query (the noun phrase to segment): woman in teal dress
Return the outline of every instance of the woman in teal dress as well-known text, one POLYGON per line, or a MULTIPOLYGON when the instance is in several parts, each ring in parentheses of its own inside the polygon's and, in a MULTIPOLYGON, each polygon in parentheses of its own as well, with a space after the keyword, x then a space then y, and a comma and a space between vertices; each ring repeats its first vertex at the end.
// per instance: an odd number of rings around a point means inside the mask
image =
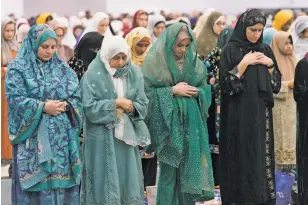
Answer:
POLYGON ((148 100, 144 92, 144 83, 142 74, 139 68, 131 63, 129 56, 129 48, 125 40, 121 37, 110 36, 104 39, 101 50, 89 66, 81 81, 82 97, 85 115, 83 155, 83 170, 81 194, 81 205, 143 205, 144 198, 143 179, 142 169, 138 146, 146 146, 150 144, 150 139, 148 130, 143 120, 147 112, 148 100))
POLYGON ((198 59, 196 41, 190 28, 186 24, 178 23, 167 28, 151 48, 143 64, 142 69, 145 81, 145 90, 150 102, 148 115, 146 121, 150 132, 152 145, 148 149, 154 148, 160 165, 160 173, 158 185, 157 201, 157 205, 194 205, 196 201, 204 201, 214 198, 214 185, 207 127, 206 122, 208 115, 208 109, 211 103, 211 91, 210 87, 206 82, 206 69, 203 62, 198 59))
POLYGON ((78 86, 78 79, 74 71, 63 61, 59 57, 55 52, 56 50, 57 38, 56 34, 50 26, 41 24, 32 27, 29 32, 20 49, 17 56, 9 65, 5 81, 6 95, 8 102, 9 137, 13 147, 12 194, 12 205, 74 205, 79 204, 79 188, 81 172, 81 163, 79 139, 78 137, 82 124, 83 112, 81 102, 80 90, 78 86))

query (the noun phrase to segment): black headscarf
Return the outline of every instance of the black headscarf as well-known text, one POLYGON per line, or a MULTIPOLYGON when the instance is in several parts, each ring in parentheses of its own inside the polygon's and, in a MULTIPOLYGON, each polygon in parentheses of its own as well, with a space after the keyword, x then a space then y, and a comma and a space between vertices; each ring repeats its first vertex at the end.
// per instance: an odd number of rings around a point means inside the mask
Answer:
MULTIPOLYGON (((236 55, 241 57, 236 60, 236 65, 233 66, 238 65, 244 56, 251 51, 256 52, 262 52, 268 57, 272 59, 275 65, 275 69, 272 76, 268 75, 268 70, 267 66, 261 64, 253 65, 249 65, 245 72, 245 77, 247 84, 256 82, 260 97, 267 101, 269 104, 269 106, 273 106, 274 102, 273 96, 273 92, 277 94, 277 90, 272 88, 279 88, 278 90, 279 93, 280 86, 275 86, 274 84, 280 83, 280 79, 281 75, 277 66, 277 63, 273 54, 269 46, 263 44, 263 32, 260 37, 256 43, 253 43, 248 40, 246 34, 246 28, 260 23, 265 26, 266 22, 266 18, 259 10, 255 9, 250 9, 243 13, 240 17, 234 29, 230 40, 228 44, 233 47, 237 47, 241 51, 241 55, 236 55)), ((233 53, 229 55, 234 55, 233 53)), ((253 84, 249 86, 254 86, 253 84)))
POLYGON ((255 25, 259 23, 263 24, 265 27, 266 23, 266 17, 259 10, 255 9, 250 9, 241 15, 234 29, 233 33, 229 42, 235 44, 247 52, 254 51, 263 52, 264 50, 263 37, 263 32, 260 37, 256 43, 252 43, 247 39, 246 34, 246 28, 255 25))
POLYGON ((80 41, 76 47, 74 51, 74 55, 78 58, 82 60, 85 67, 87 69, 89 65, 96 56, 97 54, 97 52, 101 47, 104 37, 105 36, 103 36, 97 32, 88 32, 90 33, 85 34, 80 41))
POLYGON ((75 71, 77 75, 80 81, 83 75, 87 70, 89 65, 93 61, 96 56, 98 51, 101 47, 102 43, 104 37, 102 35, 97 32, 88 32, 90 33, 85 34, 76 47, 74 51, 74 55, 68 62, 69 66, 75 71))

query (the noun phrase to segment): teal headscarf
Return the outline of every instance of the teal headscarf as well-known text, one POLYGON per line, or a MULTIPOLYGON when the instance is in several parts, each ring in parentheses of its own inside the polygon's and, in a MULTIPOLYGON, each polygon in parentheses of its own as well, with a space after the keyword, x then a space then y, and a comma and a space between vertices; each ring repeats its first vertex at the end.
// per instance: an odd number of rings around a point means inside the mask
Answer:
POLYGON ((229 27, 228 27, 224 29, 223 29, 218 38, 217 43, 217 47, 221 49, 228 43, 231 37, 233 32, 233 28, 229 27))
POLYGON ((38 50, 40 45, 49 39, 57 39, 56 34, 49 25, 40 24, 32 26, 19 51, 16 57, 9 65, 5 79, 6 95, 8 102, 8 114, 10 141, 18 150, 16 158, 18 164, 16 167, 20 183, 23 190, 28 191, 40 191, 58 188, 69 188, 79 184, 81 175, 81 161, 79 140, 78 136, 82 126, 83 112, 78 79, 76 75, 66 62, 62 61, 57 54, 53 55, 48 61, 41 61, 38 57, 38 50), (50 116, 43 112, 44 107, 46 100, 53 100, 66 101, 69 105, 69 112, 63 113, 56 116, 50 116))
MULTIPOLYGON (((206 199, 211 199, 213 196, 213 180, 211 160, 208 141, 208 133, 206 123, 208 112, 208 108, 211 102, 211 95, 210 86, 206 84, 206 69, 204 65, 197 56, 197 45, 192 31, 185 23, 176 23, 167 28, 153 45, 149 51, 142 66, 142 70, 144 77, 146 94, 150 101, 150 106, 147 119, 152 145, 155 150, 159 161, 172 167, 179 169, 181 174, 179 185, 181 192, 189 194, 195 194, 206 199), (187 30, 192 41, 186 52, 182 72, 175 58, 173 47, 179 33, 183 27, 187 30), (189 97, 174 97, 172 91, 172 87, 180 82, 185 82, 199 89, 199 98, 189 97)), ((160 175, 167 177, 172 173, 165 172, 160 175)), ((167 204, 172 202, 166 202, 167 204)))
POLYGON ((273 37, 277 31, 273 28, 266 28, 263 33, 263 43, 269 45, 271 44, 273 37))

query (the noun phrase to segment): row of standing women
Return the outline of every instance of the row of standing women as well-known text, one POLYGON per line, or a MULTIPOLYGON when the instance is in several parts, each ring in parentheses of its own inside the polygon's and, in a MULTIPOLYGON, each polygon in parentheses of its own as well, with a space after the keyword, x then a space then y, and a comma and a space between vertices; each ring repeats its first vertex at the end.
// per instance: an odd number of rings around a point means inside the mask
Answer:
MULTIPOLYGON (((75 53, 67 65, 56 53, 60 36, 56 26, 39 25, 32 27, 17 56, 9 65, 5 83, 7 97, 9 105, 9 126, 10 140, 13 145, 13 204, 20 204, 143 204, 143 189, 142 168, 139 156, 138 146, 147 147, 148 152, 155 151, 160 167, 157 198, 157 205, 193 204, 197 201, 213 199, 214 179, 216 185, 220 185, 223 204, 275 204, 275 164, 285 167, 294 166, 296 152, 277 139, 295 135, 295 130, 287 129, 288 134, 276 132, 273 126, 293 126, 280 119, 273 119, 272 111, 275 102, 274 112, 287 114, 295 123, 295 108, 292 104, 292 90, 294 86, 294 97, 298 104, 298 136, 299 200, 301 205, 307 203, 307 183, 304 175, 306 154, 304 144, 307 133, 307 115, 305 106, 307 102, 307 58, 302 59, 297 65, 294 82, 295 59, 293 52, 293 37, 283 31, 275 34, 270 46, 263 43, 263 29, 267 22, 262 13, 254 9, 242 14, 233 32, 229 28, 222 30, 225 23, 224 15, 216 11, 210 14, 206 24, 208 28, 201 31, 196 41, 192 30, 185 23, 177 23, 167 28, 150 48, 152 34, 142 28, 134 28, 126 37, 126 41, 121 37, 103 36, 92 30, 85 33, 76 47, 75 53), (78 135, 83 127, 84 138, 83 151, 81 155, 78 135), (291 150, 287 158, 283 158, 284 149, 291 150), (197 53, 205 60, 205 64, 199 60, 197 53), (81 180, 81 202, 78 189, 81 180), (217 39, 219 49, 214 48, 217 39), (280 148, 282 154, 277 156, 280 148), (78 77, 81 81, 78 87, 78 77), (76 71, 77 75, 69 67, 76 71)), ((295 30, 305 34, 307 28, 299 25, 295 30)))

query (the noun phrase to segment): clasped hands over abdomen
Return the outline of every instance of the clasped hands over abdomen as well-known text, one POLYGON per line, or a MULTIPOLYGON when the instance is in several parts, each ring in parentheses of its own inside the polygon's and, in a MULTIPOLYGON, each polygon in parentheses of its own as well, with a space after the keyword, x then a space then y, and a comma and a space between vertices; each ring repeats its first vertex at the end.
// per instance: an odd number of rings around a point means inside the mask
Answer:
POLYGON ((175 96, 190 97, 194 97, 198 96, 199 91, 198 90, 197 88, 192 86, 188 85, 189 84, 185 82, 181 82, 179 83, 174 86, 173 87, 173 93, 175 96))

